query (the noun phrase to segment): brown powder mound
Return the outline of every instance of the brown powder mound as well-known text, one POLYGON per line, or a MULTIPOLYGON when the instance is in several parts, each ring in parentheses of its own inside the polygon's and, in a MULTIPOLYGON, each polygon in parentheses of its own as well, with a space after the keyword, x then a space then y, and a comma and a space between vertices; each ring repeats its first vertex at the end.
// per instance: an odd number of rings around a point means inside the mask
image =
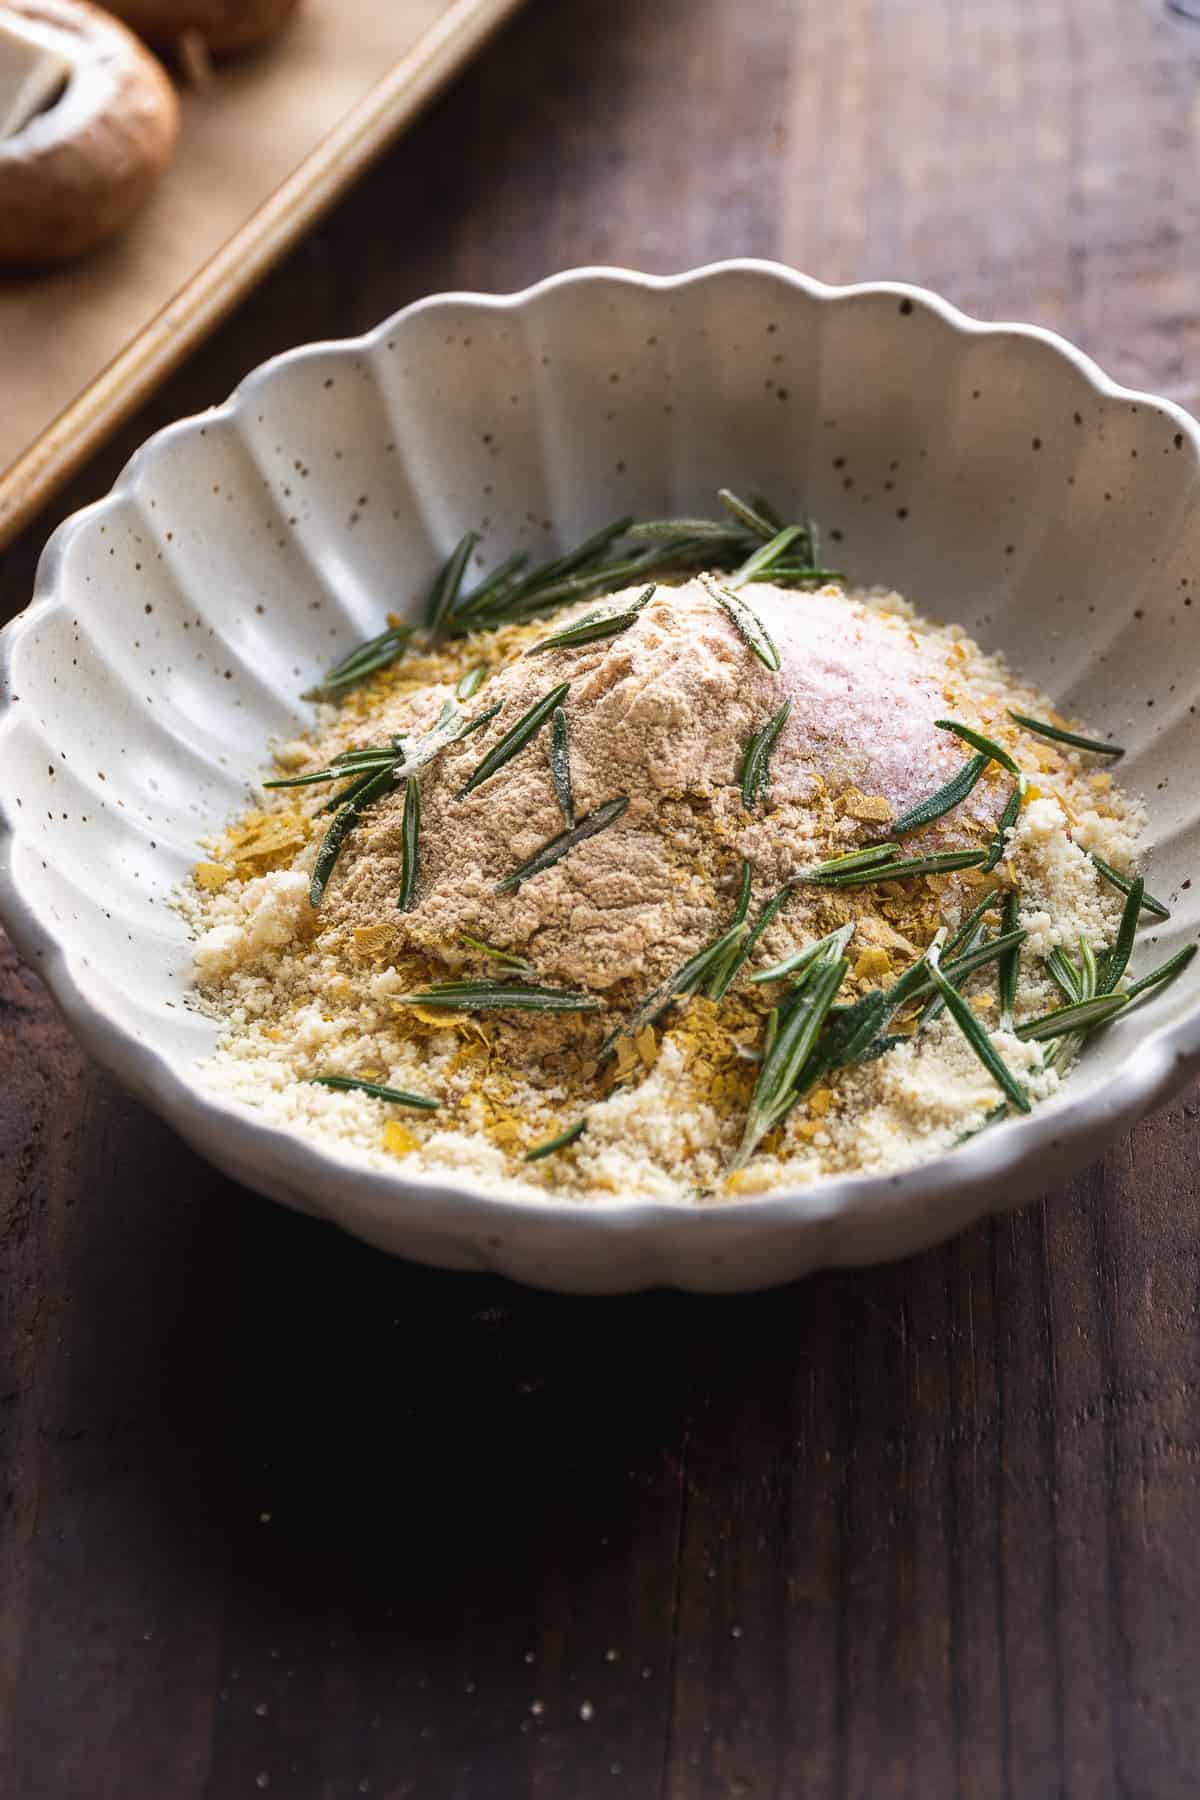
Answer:
MULTIPOLYGON (((946 780, 971 752, 933 725, 963 688, 952 639, 918 637, 907 615, 844 599, 756 585, 745 594, 779 647, 782 669, 773 674, 754 656, 703 579, 660 590, 632 627, 613 640, 521 657, 494 676, 471 707, 504 703, 491 725, 445 753, 422 773, 421 881, 414 910, 397 911, 402 862, 401 794, 373 809, 349 843, 325 902, 325 928, 356 930, 386 921, 407 944, 452 957, 464 931, 525 954, 542 975, 603 990, 632 975, 641 986, 683 962, 727 920, 743 855, 754 862, 756 904, 804 865, 886 836, 888 822, 946 780), (618 822, 512 893, 498 896, 495 884, 564 828, 548 762, 549 732, 544 730, 475 792, 458 793, 485 754, 530 706, 563 680, 577 816, 621 795, 630 803, 618 822), (739 782, 747 742, 790 694, 794 710, 772 756, 770 792, 752 812, 743 807, 739 782)), ((993 775, 948 819, 908 844, 929 847, 978 842, 1003 805, 1007 784, 993 775)), ((788 910, 795 925, 842 917, 862 899, 805 889, 788 910)), ((451 689, 429 689, 408 729, 428 727, 451 689)))

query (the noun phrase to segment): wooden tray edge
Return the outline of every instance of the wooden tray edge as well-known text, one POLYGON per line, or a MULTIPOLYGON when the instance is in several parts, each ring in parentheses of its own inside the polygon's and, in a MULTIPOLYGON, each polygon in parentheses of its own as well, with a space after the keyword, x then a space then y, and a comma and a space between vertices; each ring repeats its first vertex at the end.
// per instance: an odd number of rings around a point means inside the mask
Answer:
POLYGON ((230 312, 504 22, 523 0, 458 0, 433 28, 352 108, 245 223, 94 380, 0 476, 0 549, 6 546, 102 443, 230 312))

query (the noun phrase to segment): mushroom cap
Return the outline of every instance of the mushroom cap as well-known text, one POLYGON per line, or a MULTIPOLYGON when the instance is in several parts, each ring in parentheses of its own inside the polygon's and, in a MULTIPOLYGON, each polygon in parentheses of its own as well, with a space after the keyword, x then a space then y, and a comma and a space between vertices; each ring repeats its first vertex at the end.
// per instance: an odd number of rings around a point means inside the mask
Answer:
POLYGON ((213 53, 243 51, 276 33, 296 10, 300 0, 110 0, 109 9, 149 42, 167 46, 187 33, 198 33, 213 53))
POLYGON ((0 261, 31 264, 66 260, 93 247, 123 227, 147 197, 173 153, 178 131, 178 99, 164 69, 125 26, 84 0, 8 0, 13 12, 36 23, 58 40, 73 69, 61 98, 11 137, 0 141, 0 261))

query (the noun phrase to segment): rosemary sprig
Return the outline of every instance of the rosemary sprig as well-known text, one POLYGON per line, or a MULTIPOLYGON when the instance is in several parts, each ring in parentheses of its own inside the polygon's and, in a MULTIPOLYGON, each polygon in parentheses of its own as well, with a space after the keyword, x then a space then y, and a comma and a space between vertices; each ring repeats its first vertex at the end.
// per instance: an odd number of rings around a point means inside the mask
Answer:
POLYGON ((476 767, 456 797, 461 799, 485 782, 522 749, 536 734, 569 692, 569 681, 559 684, 532 706, 510 729, 476 767))
POLYGON ((656 584, 650 584, 631 607, 617 612, 598 612, 590 614, 539 642, 525 652, 526 657, 551 650, 576 647, 619 635, 635 623, 640 613, 656 592, 656 584))
POLYGON ((418 776, 409 776, 405 784, 405 799, 402 826, 402 871, 399 897, 397 903, 400 910, 409 911, 413 906, 420 868, 420 790, 418 776))
POLYGON ((1156 987, 1171 982, 1191 963, 1197 952, 1197 944, 1191 944, 1176 953, 1156 969, 1134 981, 1123 993, 1127 1002, 1156 987))
POLYGON ((846 889, 874 884, 878 882, 947 872, 981 866, 986 859, 985 850, 964 850, 932 853, 928 856, 905 860, 882 862, 839 875, 803 873, 795 878, 800 881, 846 889))
POLYGON ((497 962, 503 966, 524 975, 533 975, 533 966, 521 957, 492 945, 466 932, 460 933, 461 940, 468 948, 497 962))
POLYGON ((396 1003, 452 1012, 475 1012, 487 1010, 511 1010, 571 1013, 601 1010, 603 1003, 589 994, 518 981, 507 982, 478 979, 437 983, 427 989, 395 996, 396 1003))
POLYGON ((1012 755, 993 740, 958 721, 947 719, 939 719, 934 722, 936 727, 951 733, 1006 769, 1023 783, 1025 778, 1012 755))
POLYGON ((768 542, 762 544, 730 577, 727 585, 734 592, 746 585, 767 575, 775 564, 783 560, 785 554, 798 539, 804 538, 806 534, 803 526, 791 525, 777 532, 768 542))
POLYGON ((792 884, 788 883, 774 894, 764 905, 754 925, 735 948, 727 970, 721 992, 726 993, 751 955, 760 939, 789 898, 792 884))
MULTIPOLYGON (((998 968, 998 982, 1001 1024, 1004 1029, 1011 1029, 1018 988, 1020 969, 1020 941, 1006 950, 998 968)), ((1011 937, 1018 930, 1020 898, 1016 890, 1009 890, 1005 895, 1001 917, 1001 937, 1011 937)))
MULTIPOLYGON (((460 625, 486 606, 497 603, 510 592, 522 574, 529 561, 528 552, 519 552, 500 562, 469 594, 460 597, 453 610, 454 623, 460 625)), ((472 629, 469 622, 464 629, 472 629)))
POLYGON ((447 621, 459 598, 466 569, 472 551, 479 540, 477 532, 469 531, 463 535, 434 583, 427 606, 427 628, 434 642, 441 636, 447 621))
POLYGON ((588 1119, 584 1117, 568 1128, 556 1135, 535 1145, 525 1153, 525 1162, 537 1162, 578 1141, 588 1129, 588 1119))
POLYGON ((1116 759, 1125 755, 1124 749, 1111 743, 1096 740, 1010 710, 1008 716, 1032 734, 1077 748, 1116 759))
POLYGON ((855 922, 849 922, 822 938, 793 953, 783 960, 767 969, 754 974, 750 979, 754 985, 801 975, 818 957, 825 955, 839 957, 843 955, 854 933, 855 922))
POLYGON ((628 796, 619 796, 605 803, 567 830, 552 839, 530 858, 497 884, 494 891, 499 894, 513 891, 525 881, 555 864, 580 844, 612 824, 624 813, 629 803, 628 796))
POLYGON ((977 925, 983 921, 987 913, 996 909, 998 903, 996 894, 994 890, 986 894, 983 898, 962 921, 957 929, 946 942, 943 953, 943 960, 948 963, 973 935, 977 925))
POLYGON ((573 828, 576 824, 576 818, 571 771, 569 738, 567 718, 564 709, 557 705, 552 712, 549 757, 552 779, 567 828, 573 828))
POLYGON ((756 1150, 763 1137, 785 1118, 796 1100, 796 1091, 826 1018, 850 965, 844 957, 821 958, 812 964, 784 1008, 779 1009, 777 1026, 769 1041, 750 1102, 741 1143, 732 1163, 734 1169, 744 1166, 756 1150))
POLYGON ((990 755, 980 752, 963 765, 957 773, 939 789, 915 805, 894 822, 891 829, 898 838, 921 829, 956 807, 972 792, 991 761, 990 755))
MULTIPOLYGON (((1122 874, 1092 849, 1085 852, 1104 879, 1123 893, 1128 895, 1133 885, 1134 878, 1122 874)), ((1141 904, 1142 910, 1164 921, 1169 920, 1171 916, 1169 909, 1153 896, 1144 890, 1144 885, 1141 904)))
POLYGON ((1026 1022, 1016 1028, 1016 1036, 1023 1041, 1043 1041, 1082 1031, 1091 1031, 1108 1020, 1127 1005, 1128 995, 1110 993, 1097 995, 1070 1004, 1026 1022))
POLYGON ((606 1060, 620 1038, 636 1036, 645 1026, 654 1022, 678 999, 693 993, 718 966, 729 951, 738 947, 749 934, 744 919, 737 922, 718 938, 700 950, 647 996, 624 1023, 616 1028, 602 1044, 598 1053, 600 1061, 606 1060))
POLYGON ((1023 1113, 1031 1112, 1031 1103, 1024 1089, 992 1044, 990 1037, 970 1006, 947 978, 939 966, 939 951, 932 946, 925 959, 929 974, 947 1009, 980 1062, 1001 1088, 1010 1103, 1023 1113))
POLYGON ((301 775, 264 781, 262 785, 265 790, 287 789, 336 781, 351 775, 356 777, 392 767, 397 759, 394 749, 385 748, 368 756, 364 753, 362 759, 339 766, 333 764, 320 770, 301 775))
POLYGON ((1127 967, 1134 948, 1139 921, 1144 901, 1144 880, 1139 876, 1130 887, 1114 944, 1099 959, 1095 992, 1101 995, 1112 994, 1127 967))
POLYGON ((392 768, 388 766, 376 772, 339 807, 320 845, 310 881, 310 905, 314 910, 320 907, 330 877, 344 843, 366 808, 392 787, 392 768))
MULTIPOLYGON (((1028 935, 1024 929, 1016 928, 989 939, 978 939, 976 935, 980 928, 967 941, 970 947, 964 947, 951 959, 945 946, 940 950, 939 965, 944 976, 957 987, 971 974, 993 963, 1002 963, 1007 955, 1021 947, 1028 935)), ((936 985, 923 971, 923 957, 909 967, 887 993, 893 1011, 901 1003, 921 997, 936 985), (914 972, 921 972, 921 980, 913 982, 914 972), (896 991, 903 984, 900 1000, 895 999, 896 991)))
POLYGON ((792 711, 793 699, 789 696, 783 705, 749 741, 741 773, 741 790, 744 807, 751 809, 769 788, 769 760, 771 752, 792 711))
POLYGON ((456 688, 456 698, 461 701, 471 698, 478 690, 488 675, 488 665, 479 663, 466 672, 460 679, 456 688))
POLYGON ((436 1100, 367 1080, 343 1076, 330 1075, 309 1077, 310 1084, 320 1085, 336 1091, 359 1091, 384 1102, 426 1110, 437 1110, 440 1103, 436 1100))
POLYGON ((753 653, 770 672, 778 672, 781 665, 778 651, 766 628, 748 604, 744 601, 725 584, 710 579, 705 585, 712 596, 728 615, 736 630, 753 653))

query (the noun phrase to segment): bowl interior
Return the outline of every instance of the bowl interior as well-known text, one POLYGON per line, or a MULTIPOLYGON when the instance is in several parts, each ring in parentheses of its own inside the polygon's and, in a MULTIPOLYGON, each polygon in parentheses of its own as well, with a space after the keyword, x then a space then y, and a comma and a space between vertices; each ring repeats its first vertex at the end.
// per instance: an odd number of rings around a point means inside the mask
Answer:
MULTIPOLYGON (((43 603, 11 634, 0 800, 13 834, 11 881, 26 911, 62 950, 73 987, 186 1078, 213 1041, 213 1025, 188 1008, 189 950, 169 893, 199 855, 197 840, 251 800, 268 739, 304 727, 303 688, 357 638, 380 629, 385 611, 413 612, 436 566, 468 526, 481 533, 481 568, 526 545, 542 556, 619 515, 707 511, 726 482, 821 521, 828 560, 858 581, 896 586, 931 615, 958 620, 1075 711, 1129 746, 1120 777, 1148 801, 1152 888, 1173 905, 1172 922, 1143 934, 1142 967, 1197 935, 1200 886, 1200 459, 1194 427, 1171 407, 1113 389, 1067 347, 1032 332, 974 326, 929 297, 894 287, 834 292, 765 266, 734 266, 667 282, 594 273, 559 279, 512 301, 453 296, 420 304, 361 342, 310 347, 264 367, 222 409, 163 433, 140 452, 110 498, 70 522, 51 544, 39 579, 43 603)), ((1109 1081, 1139 1041, 1195 1009, 1199 976, 1191 972, 1156 1004, 1117 1024, 1090 1053, 1071 1091, 1109 1081)))

